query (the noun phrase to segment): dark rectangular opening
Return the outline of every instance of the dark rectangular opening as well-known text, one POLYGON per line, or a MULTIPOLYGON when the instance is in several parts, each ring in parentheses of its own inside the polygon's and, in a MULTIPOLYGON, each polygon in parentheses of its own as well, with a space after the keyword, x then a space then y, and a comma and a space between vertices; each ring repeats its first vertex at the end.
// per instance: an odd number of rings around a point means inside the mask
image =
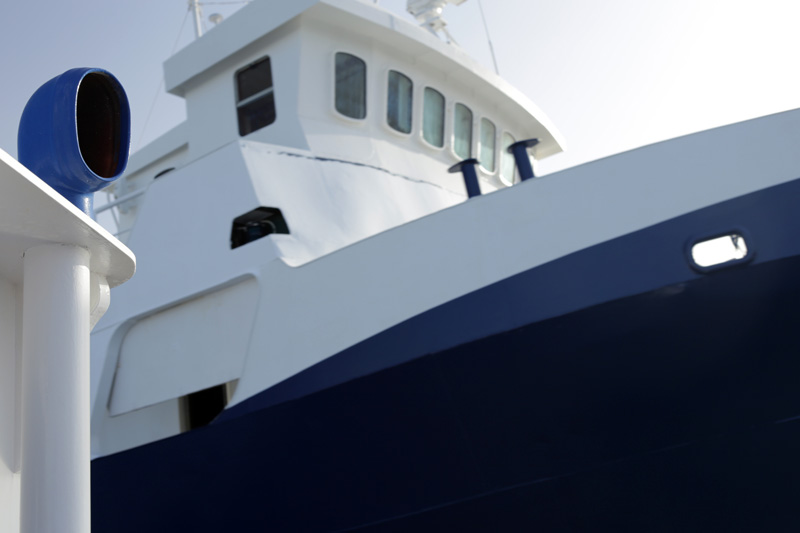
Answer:
POLYGON ((231 249, 233 249, 266 236, 274 233, 285 234, 290 233, 287 223, 280 210, 276 208, 268 207, 259 207, 255 209, 237 217, 233 221, 230 240, 231 245, 231 249))

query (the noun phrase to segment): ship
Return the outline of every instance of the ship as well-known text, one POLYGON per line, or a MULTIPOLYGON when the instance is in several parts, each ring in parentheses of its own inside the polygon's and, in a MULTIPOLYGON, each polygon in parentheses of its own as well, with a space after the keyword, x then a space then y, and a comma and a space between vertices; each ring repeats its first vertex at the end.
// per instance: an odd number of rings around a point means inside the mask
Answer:
POLYGON ((165 89, 186 100, 187 120, 131 156, 126 175, 111 186, 112 201, 95 209, 114 216, 116 235, 137 254, 137 274, 114 292, 114 304, 93 330, 91 343, 92 525, 95 531, 517 531, 794 530, 799 524, 796 447, 800 442, 800 402, 795 391, 798 373, 798 229, 800 111, 788 111, 673 139, 538 177, 536 162, 560 152, 566 143, 544 112, 519 91, 438 35, 442 2, 412 2, 423 28, 369 3, 356 0, 256 0, 165 61, 165 89))

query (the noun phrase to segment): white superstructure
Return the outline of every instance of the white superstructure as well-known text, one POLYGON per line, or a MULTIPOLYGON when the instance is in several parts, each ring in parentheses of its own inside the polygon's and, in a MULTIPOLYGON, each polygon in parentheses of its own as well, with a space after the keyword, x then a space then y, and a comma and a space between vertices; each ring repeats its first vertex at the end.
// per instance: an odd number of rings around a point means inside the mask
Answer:
MULTIPOLYGON (((203 388, 240 381, 258 313, 271 311, 259 295, 265 296, 261 268, 292 277, 293 269, 381 232, 465 201, 462 175, 446 172, 451 165, 470 156, 479 158, 480 187, 488 193, 518 182, 508 145, 521 139, 539 138, 532 155, 538 159, 559 152, 564 142, 541 111, 527 98, 453 46, 374 5, 350 0, 307 0, 291 3, 263 0, 249 5, 165 62, 166 90, 185 99, 188 120, 130 157, 127 176, 114 185, 113 211, 119 236, 140 255, 139 280, 145 291, 134 288, 121 298, 126 302, 98 328, 93 341, 102 355, 93 363, 94 453, 101 455, 181 431, 180 398, 203 388), (231 251, 234 233, 262 224, 277 232, 256 244, 231 251), (211 313, 211 323, 189 341, 184 334, 196 322, 196 313, 211 313), (189 352, 203 372, 184 372, 189 352), (220 359, 221 343, 232 353, 220 359)), ((270 383, 324 356, 327 350, 353 339, 349 333, 332 345, 280 363, 280 372, 270 372, 270 383)), ((363 337, 371 327, 397 320, 411 310, 402 310, 373 324, 361 321, 356 337, 363 337)))
POLYGON ((165 63, 166 90, 186 99, 188 120, 131 157, 128 176, 113 186, 120 235, 137 254, 140 266, 136 279, 118 291, 117 302, 92 336, 93 454, 104 456, 192 429, 190 397, 197 392, 218 387, 232 406, 375 334, 445 302, 575 252, 721 201, 793 179, 800 158, 784 144, 800 142, 795 111, 651 146, 519 184, 507 146, 516 141, 538 137, 534 160, 560 152, 564 142, 540 110, 505 82, 469 59, 457 48, 373 5, 353 0, 308 0, 293 2, 254 1, 165 63), (452 164, 476 156, 482 196, 467 202, 462 175, 446 172, 452 164), (760 153, 761 159, 731 160, 731 153, 760 153), (770 171, 753 180, 764 157, 772 162, 770 171))

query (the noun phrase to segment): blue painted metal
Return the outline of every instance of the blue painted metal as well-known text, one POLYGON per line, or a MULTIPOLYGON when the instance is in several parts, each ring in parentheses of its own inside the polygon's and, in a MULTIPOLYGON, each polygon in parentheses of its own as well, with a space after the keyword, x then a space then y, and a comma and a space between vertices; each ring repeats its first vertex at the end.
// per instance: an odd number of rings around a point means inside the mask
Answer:
POLYGON ((481 195, 481 193, 475 168, 479 161, 473 157, 459 162, 449 168, 447 172, 451 173, 462 172, 463 177, 467 193, 469 198, 481 195))
POLYGON ((18 131, 18 160, 85 213, 93 217, 93 194, 121 176, 127 164, 130 140, 130 111, 127 96, 119 81, 107 71, 95 68, 75 68, 50 80, 39 88, 30 99, 23 112, 18 131))
MULTIPOLYGON (((642 294, 463 344, 288 402, 92 462, 93 532, 263 531, 717 531, 796 531, 798 527, 800 421, 787 420, 800 413, 796 383, 800 370, 800 337, 793 333, 800 315, 794 303, 800 294, 797 257, 757 267, 729 270, 688 284, 680 294, 642 294), (758 295, 761 307, 735 304, 758 295), (720 342, 716 347, 700 341, 710 336, 720 342)), ((476 316, 491 308, 472 308, 476 316)))
POLYGON ((528 139, 515 142, 509 146, 508 151, 514 156, 521 181, 524 181, 535 177, 534 173, 527 150, 539 143, 539 139, 528 139))
MULTIPOLYGON (((800 240, 795 238, 800 219, 794 200, 800 197, 800 178, 785 184, 769 188, 699 210, 588 248, 500 281, 420 314, 359 343, 275 386, 226 410, 219 418, 226 420, 253 411, 305 396, 321 389, 361 377, 458 345, 630 296, 657 291, 680 292, 685 284, 701 280, 710 274, 695 267, 686 255, 687 236, 718 236, 720 232, 700 232, 697 228, 740 228, 748 243, 757 243, 758 253, 742 265, 747 268, 754 263, 773 261, 800 254, 800 240), (484 310, 503 309, 502 313, 484 310)), ((711 269, 711 276, 722 275, 732 269, 711 269)))
POLYGON ((193 530, 358 531, 674 530, 788 531, 800 528, 797 448, 800 444, 800 398, 795 387, 800 370, 797 300, 800 296, 800 244, 798 240, 800 181, 794 181, 691 213, 560 258, 454 300, 378 334, 232 408, 208 427, 93 461, 93 531, 101 532, 193 530), (703 227, 745 227, 760 253, 744 266, 702 274, 691 268, 682 246, 703 227), (197 506, 212 494, 213 505, 197 506))

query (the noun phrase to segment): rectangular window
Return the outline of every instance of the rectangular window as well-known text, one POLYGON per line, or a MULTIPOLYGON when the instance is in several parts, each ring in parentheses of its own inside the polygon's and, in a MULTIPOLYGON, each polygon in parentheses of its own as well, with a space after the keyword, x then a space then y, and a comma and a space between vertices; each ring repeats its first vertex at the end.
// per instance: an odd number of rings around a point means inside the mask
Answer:
POLYGON ((237 110, 239 129, 239 134, 243 136, 269 125, 275 121, 276 117, 270 59, 266 57, 247 67, 237 72, 235 76, 237 89, 237 110))
POLYGON ((471 157, 472 133, 472 113, 470 109, 461 103, 455 104, 454 117, 453 150, 460 159, 467 159, 471 157))
POLYGON ((514 184, 515 180, 515 162, 513 154, 509 153, 509 148, 515 141, 514 137, 507 132, 504 132, 502 138, 500 160, 500 180, 506 185, 510 186, 514 184))
POLYGON ((413 84, 410 78, 399 72, 390 70, 388 74, 387 109, 387 122, 391 128, 402 133, 410 133, 412 126, 412 112, 413 84))
POLYGON ((357 57, 347 53, 340 52, 335 54, 335 107, 338 112, 345 116, 356 119, 362 119, 366 117, 366 65, 364 61, 357 57))
POLYGON ((486 118, 482 118, 480 128, 480 146, 479 163, 484 169, 490 172, 495 172, 495 143, 496 129, 494 124, 486 118))
POLYGON ((441 93, 431 87, 426 87, 424 91, 423 114, 423 139, 435 147, 444 147, 444 132, 445 98, 441 93))

